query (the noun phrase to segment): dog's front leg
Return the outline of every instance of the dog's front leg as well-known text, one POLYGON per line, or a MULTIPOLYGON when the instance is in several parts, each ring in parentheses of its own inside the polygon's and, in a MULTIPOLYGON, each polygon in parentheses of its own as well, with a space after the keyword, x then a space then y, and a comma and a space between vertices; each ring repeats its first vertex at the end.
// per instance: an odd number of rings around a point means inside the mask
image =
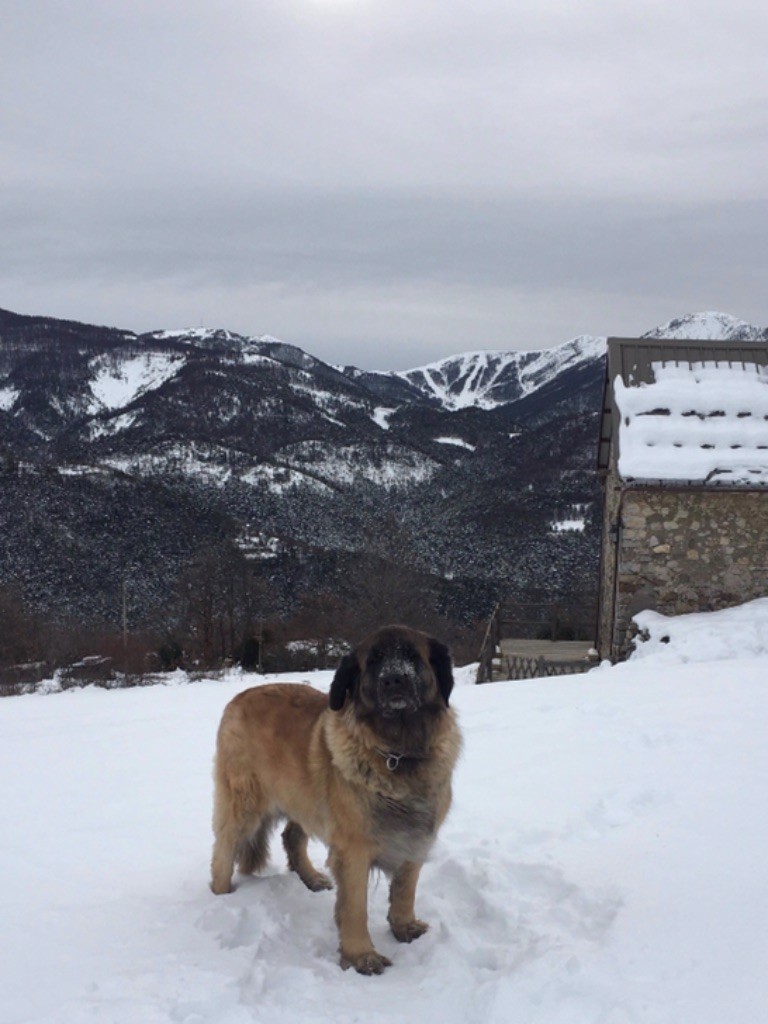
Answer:
POLYGON ((415 917, 415 892, 422 864, 408 861, 402 864, 393 876, 390 888, 390 905, 388 919, 393 935, 401 942, 410 942, 424 934, 428 929, 428 925, 415 917))
POLYGON ((330 852, 329 863, 336 881, 337 895, 335 910, 335 918, 339 934, 340 964, 343 969, 353 967, 361 974, 381 974, 386 967, 391 966, 391 961, 374 949, 367 925, 367 910, 368 880, 371 864, 371 853, 363 848, 347 848, 342 850, 335 848, 330 852))

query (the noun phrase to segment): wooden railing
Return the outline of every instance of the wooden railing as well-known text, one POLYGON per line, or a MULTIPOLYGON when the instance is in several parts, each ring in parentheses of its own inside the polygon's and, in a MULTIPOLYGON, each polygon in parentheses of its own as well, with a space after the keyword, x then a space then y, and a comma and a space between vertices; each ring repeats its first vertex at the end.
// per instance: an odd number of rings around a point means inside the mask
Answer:
POLYGON ((558 661, 546 659, 544 657, 532 658, 516 655, 512 655, 505 658, 507 678, 511 680, 518 680, 539 678, 584 673, 595 666, 595 661, 558 661))
MULTIPOLYGON (((530 591, 513 600, 508 598, 499 602, 493 610, 488 622, 479 654, 479 662, 476 683, 492 682, 494 675, 494 660, 500 657, 500 641, 508 638, 594 641, 596 634, 597 605, 594 599, 561 598, 540 590, 530 591)), ((509 678, 533 678, 582 672, 592 667, 595 662, 563 661, 512 655, 503 658, 502 674, 509 678)))

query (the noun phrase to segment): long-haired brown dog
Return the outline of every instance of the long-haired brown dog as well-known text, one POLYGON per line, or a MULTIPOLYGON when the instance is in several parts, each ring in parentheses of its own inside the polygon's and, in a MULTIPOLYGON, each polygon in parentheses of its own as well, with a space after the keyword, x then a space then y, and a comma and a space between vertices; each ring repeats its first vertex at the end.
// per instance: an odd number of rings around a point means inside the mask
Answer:
POLYGON ((382 868, 391 878, 388 921, 397 940, 408 943, 422 935, 428 926, 415 917, 414 900, 419 872, 451 803, 451 775, 460 750, 460 734, 449 701, 453 680, 449 650, 436 639, 403 626, 389 626, 372 635, 340 661, 328 697, 302 684, 275 684, 252 688, 235 697, 225 709, 218 735, 215 768, 214 834, 211 889, 218 894, 230 892, 235 861, 243 874, 258 871, 266 865, 270 832, 279 819, 288 819, 282 838, 290 866, 311 891, 332 888, 331 880, 312 865, 307 852, 308 837, 319 837, 329 848, 328 862, 337 886, 335 917, 339 935, 341 967, 378 975, 392 962, 374 949, 367 926, 368 877, 372 867, 382 868))

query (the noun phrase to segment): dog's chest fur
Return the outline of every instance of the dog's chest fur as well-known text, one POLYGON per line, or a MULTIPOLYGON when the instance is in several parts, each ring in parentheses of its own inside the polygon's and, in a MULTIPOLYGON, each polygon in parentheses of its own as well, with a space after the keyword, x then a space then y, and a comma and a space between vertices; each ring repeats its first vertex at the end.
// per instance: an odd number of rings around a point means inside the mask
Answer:
POLYGON ((421 862, 425 859, 434 840, 438 824, 434 801, 417 795, 398 797, 377 793, 371 800, 373 834, 380 851, 377 862, 380 867, 387 871, 393 871, 405 861, 421 862))
POLYGON ((427 856, 450 803, 450 776, 459 748, 458 732, 450 711, 436 719, 428 717, 412 726, 408 736, 381 735, 381 730, 370 731, 366 723, 362 724, 350 713, 342 719, 326 715, 324 736, 332 763, 361 803, 361 823, 364 831, 375 846, 375 865, 390 874, 407 861, 422 863, 427 856), (394 767, 389 763, 389 750, 408 750, 394 767))

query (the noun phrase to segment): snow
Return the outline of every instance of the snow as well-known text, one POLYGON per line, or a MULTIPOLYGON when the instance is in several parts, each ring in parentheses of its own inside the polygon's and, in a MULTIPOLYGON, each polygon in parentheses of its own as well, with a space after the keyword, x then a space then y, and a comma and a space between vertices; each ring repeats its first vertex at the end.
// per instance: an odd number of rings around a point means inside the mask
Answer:
MULTIPOLYGON (((470 669, 460 670, 454 697, 465 737, 465 752, 457 770, 454 806, 420 884, 416 907, 433 927, 418 943, 400 947, 386 930, 386 880, 373 881, 370 900, 373 941, 395 964, 379 979, 338 970, 331 893, 310 894, 286 868, 278 840, 264 878, 242 879, 233 895, 215 898, 207 889, 210 846, 211 758, 217 721, 226 702, 257 677, 236 674, 187 685, 180 674, 168 685, 117 691, 94 689, 0 700, 0 866, 5 882, 0 897, 4 950, 0 962, 0 1019, 6 1024, 172 1024, 271 1024, 435 1019, 445 1024, 756 1024, 768 1018, 768 973, 765 969, 767 817, 763 812, 768 764, 766 600, 724 613, 683 617, 663 626, 669 644, 650 645, 626 664, 571 677, 473 687, 470 669), (704 656, 688 665, 689 647, 704 656)), ((326 690, 332 674, 318 672, 307 679, 326 690)))
POLYGON ((706 361, 690 365, 656 362, 652 367, 655 380, 649 384, 625 385, 619 375, 614 380, 614 390, 620 415, 618 469, 623 479, 665 479, 739 483, 768 483, 768 372, 756 363, 727 365, 706 361))
MULTIPOLYGON (((606 349, 606 337, 598 335, 580 335, 550 349, 526 351, 469 351, 395 374, 417 387, 426 395, 437 399, 447 411, 473 407, 490 409, 531 394, 570 368, 602 358, 606 349)), ((644 334, 648 338, 737 340, 758 340, 765 337, 764 330, 728 314, 706 311, 674 319, 644 334)))
POLYGON ((193 442, 160 444, 155 450, 129 457, 107 457, 102 460, 102 465, 118 471, 130 474, 139 473, 143 475, 180 475, 199 480, 222 488, 232 479, 233 472, 229 465, 231 451, 221 446, 193 442))
POLYGON ((645 333, 642 337, 664 339, 719 340, 737 339, 748 340, 757 340, 763 336, 763 330, 729 314, 715 311, 703 311, 676 318, 645 333))
POLYGON ((184 357, 180 355, 173 355, 154 352, 149 352, 116 360, 112 357, 97 357, 92 364, 95 374, 91 382, 91 390, 96 403, 96 408, 112 410, 121 408, 129 404, 141 395, 155 389, 176 374, 184 363, 184 357))
POLYGON ((305 441, 284 447, 275 456, 282 463, 300 472, 335 485, 350 485, 363 480, 388 489, 423 482, 431 477, 437 468, 435 463, 419 453, 395 444, 388 444, 377 449, 373 456, 369 447, 362 445, 343 445, 321 441, 305 441))
POLYGON ((438 399, 444 408, 452 411, 472 407, 491 409, 534 392, 568 368, 600 358, 605 354, 606 344, 605 337, 580 336, 553 348, 539 351, 479 351, 467 352, 395 374, 417 387, 428 396, 438 399))
POLYGON ((637 644, 633 661, 650 657, 655 664, 730 660, 745 656, 759 656, 768 650, 768 598, 761 598, 741 606, 724 609, 704 615, 696 613, 671 617, 649 610, 644 611, 634 616, 634 620, 647 638, 637 644))
POLYGON ((392 408, 382 407, 378 407, 372 412, 371 417, 376 424, 383 430, 390 430, 390 420, 392 416, 397 410, 392 408))
POLYGON ((435 442, 443 444, 455 445, 471 451, 476 451, 476 446, 458 437, 450 436, 434 437, 435 442))
POLYGON ((9 385, 0 386, 0 411, 10 411, 19 394, 18 390, 9 385))
POLYGON ((77 477, 102 476, 108 473, 106 469, 102 467, 89 464, 69 464, 56 467, 57 474, 62 477, 77 477))
POLYGON ((551 529, 555 532, 583 532, 585 528, 585 519, 582 517, 577 517, 552 522, 551 529))
POLYGON ((267 561, 277 558, 283 549, 283 545, 279 538, 270 535, 262 531, 250 531, 246 530, 236 541, 238 547, 248 561, 267 561))
POLYGON ((249 348, 251 349, 244 349, 242 353, 242 363, 247 366, 262 365, 276 366, 276 362, 272 357, 265 355, 257 349, 249 348))
POLYGON ((551 349, 528 353, 524 364, 521 368, 520 379, 524 395, 530 394, 567 369, 581 362, 592 361, 604 357, 606 350, 606 338, 602 336, 581 335, 551 349))
POLYGON ((320 389, 309 373, 302 372, 295 377, 292 382, 292 390, 298 394, 303 394, 310 399, 322 415, 336 426, 345 427, 345 423, 337 417, 337 414, 348 412, 353 409, 358 409, 367 414, 368 410, 367 403, 350 399, 349 396, 342 396, 320 389))
POLYGON ((152 332, 150 337, 160 340, 175 340, 206 343, 217 340, 232 341, 241 341, 241 336, 227 330, 220 328, 190 327, 190 328, 171 330, 163 330, 152 332))
POLYGON ((241 475, 240 481, 245 484, 256 487, 261 486, 265 487, 274 494, 283 495, 293 488, 307 488, 322 492, 326 492, 331 489, 330 485, 310 475, 284 465, 275 466, 264 463, 253 467, 241 475))
POLYGON ((141 412, 137 409, 107 418, 94 418, 87 424, 91 439, 107 436, 112 436, 124 430, 130 429, 139 419, 141 412))
POLYGON ((519 354, 487 351, 465 353, 410 370, 395 374, 420 388, 426 395, 438 399, 443 407, 451 411, 472 407, 487 409, 493 408, 500 403, 488 395, 499 382, 499 378, 510 366, 515 367, 519 354))

